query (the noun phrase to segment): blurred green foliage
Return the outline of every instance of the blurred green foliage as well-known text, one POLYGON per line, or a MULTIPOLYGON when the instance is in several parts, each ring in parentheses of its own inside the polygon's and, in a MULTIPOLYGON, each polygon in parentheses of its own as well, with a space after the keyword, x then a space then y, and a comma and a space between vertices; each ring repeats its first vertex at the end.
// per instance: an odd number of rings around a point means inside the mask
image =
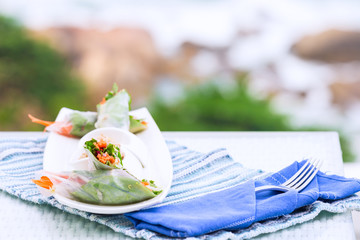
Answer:
POLYGON ((27 117, 27 113, 31 113, 39 115, 39 117, 47 119, 54 119, 60 108, 65 106, 71 108, 80 109, 84 108, 84 101, 85 89, 81 81, 71 74, 70 67, 62 56, 46 44, 30 38, 26 30, 13 20, 5 17, 0 16, 0 120, 0 130, 38 130, 43 128, 31 123, 27 117))
MULTIPOLYGON (((39 130, 44 128, 30 122, 26 115, 30 113, 44 119, 53 120, 62 106, 80 110, 87 110, 85 88, 81 80, 72 75, 70 67, 64 57, 44 43, 32 39, 25 30, 13 20, 0 16, 0 130, 39 130)), ((172 104, 160 99, 154 100, 150 105, 150 110, 161 130, 166 131, 293 131, 326 130, 314 127, 297 129, 291 125, 288 116, 278 114, 273 109, 269 100, 257 99, 249 93, 247 86, 247 77, 242 75, 234 85, 226 87, 212 83, 190 88, 186 92, 183 99, 172 104)), ((344 161, 354 161, 354 156, 349 147, 346 136, 340 135, 344 161)))
POLYGON ((161 99, 156 99, 151 106, 151 111, 155 119, 161 130, 166 131, 180 131, 184 130, 193 131, 209 131, 213 130, 220 131, 285 131, 289 129, 289 124, 286 116, 274 113, 269 101, 257 99, 251 96, 247 88, 245 77, 241 77, 236 84, 227 88, 222 88, 213 82, 198 86, 193 86, 185 91, 185 95, 184 99, 174 104, 169 105, 161 99))
MULTIPOLYGON (((334 131, 334 129, 326 129, 315 127, 316 126, 298 128, 291 125, 288 116, 279 114, 272 108, 271 101, 264 99, 258 99, 251 95, 248 90, 247 83, 248 79, 245 74, 238 78, 235 84, 229 87, 225 88, 218 84, 210 83, 195 87, 193 86, 185 91, 185 95, 183 99, 174 103, 170 104, 160 98, 155 98, 149 107, 154 118, 159 127, 163 131, 334 131)), ((343 158, 345 162, 354 161, 355 157, 350 148, 346 137, 340 135, 341 144, 343 153, 343 158)))

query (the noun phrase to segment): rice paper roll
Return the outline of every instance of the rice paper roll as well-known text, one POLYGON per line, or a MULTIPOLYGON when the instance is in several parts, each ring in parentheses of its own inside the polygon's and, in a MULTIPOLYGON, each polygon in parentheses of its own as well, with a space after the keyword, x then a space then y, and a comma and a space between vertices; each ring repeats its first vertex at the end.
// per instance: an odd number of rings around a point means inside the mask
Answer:
POLYGON ((120 176, 111 176, 105 175, 100 177, 94 178, 87 183, 83 185, 78 189, 71 193, 74 197, 80 201, 88 203, 108 205, 122 205, 135 203, 147 200, 152 198, 156 196, 150 189, 144 186, 141 182, 128 177, 120 176))
POLYGON ((125 130, 129 130, 130 125, 129 114, 131 98, 130 97, 126 90, 117 91, 117 86, 118 85, 114 84, 113 90, 108 93, 105 97, 102 102, 97 105, 98 118, 95 124, 95 128, 111 127, 115 127, 120 128, 125 130))
POLYGON ((75 171, 69 173, 55 174, 51 174, 47 173, 47 176, 42 176, 40 180, 34 180, 32 181, 41 187, 49 190, 53 193, 57 193, 81 202, 99 205, 124 205, 136 203, 150 199, 154 197, 160 193, 156 187, 145 180, 140 181, 123 169, 118 169, 114 170, 75 171))
POLYGON ((75 110, 71 110, 71 112, 65 116, 63 120, 59 121, 46 121, 36 118, 29 114, 29 118, 34 122, 46 126, 44 131, 54 132, 69 137, 74 137, 78 138, 82 137, 89 132, 95 129, 95 123, 97 119, 97 113, 93 112, 84 112, 75 110))

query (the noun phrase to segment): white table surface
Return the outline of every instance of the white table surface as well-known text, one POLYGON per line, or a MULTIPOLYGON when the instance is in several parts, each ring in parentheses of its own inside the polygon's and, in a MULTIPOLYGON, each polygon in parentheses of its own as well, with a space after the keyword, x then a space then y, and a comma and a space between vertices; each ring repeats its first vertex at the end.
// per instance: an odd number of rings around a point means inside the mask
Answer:
MULTIPOLYGON (((295 161, 307 157, 320 158, 324 160, 322 171, 343 175, 343 166, 338 134, 334 132, 163 132, 165 139, 174 140, 181 144, 198 151, 205 152, 218 148, 227 148, 233 158, 249 168, 258 168, 268 171, 276 171, 295 161)), ((109 228, 49 206, 41 206, 21 200, 6 193, 0 191, 0 239, 94 239, 126 239, 124 235, 114 232, 109 228)), ((355 239, 354 230, 351 213, 333 214, 323 212, 312 221, 291 227, 274 233, 261 235, 255 239, 327 239, 355 239)), ((39 137, 45 134, 40 132, 0 132, 0 138, 12 136, 21 137, 39 137)))

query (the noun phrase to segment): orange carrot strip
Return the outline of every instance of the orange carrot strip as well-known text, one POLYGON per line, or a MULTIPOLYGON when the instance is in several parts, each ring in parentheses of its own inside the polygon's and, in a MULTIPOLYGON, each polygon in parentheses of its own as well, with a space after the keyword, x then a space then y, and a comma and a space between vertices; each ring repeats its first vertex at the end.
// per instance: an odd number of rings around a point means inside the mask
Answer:
POLYGON ((149 185, 149 183, 144 181, 142 181, 141 184, 143 184, 145 186, 149 185))
POLYGON ((71 132, 73 126, 71 125, 66 125, 62 127, 61 127, 59 131, 59 133, 66 135, 67 135, 71 136, 70 132, 71 132))
POLYGON ((41 180, 32 180, 35 184, 39 186, 47 189, 51 189, 53 186, 53 184, 49 178, 45 176, 43 176, 39 179, 41 180))
POLYGON ((102 104, 101 105, 105 103, 106 101, 106 99, 104 97, 101 102, 98 104, 102 104))
POLYGON ((107 144, 105 141, 101 140, 97 142, 97 143, 100 149, 101 148, 106 148, 107 144))
POLYGON ((95 142, 93 143, 96 148, 100 150, 100 148, 98 144, 98 142, 95 142))
POLYGON ((108 157, 108 162, 109 160, 111 164, 114 164, 115 160, 115 158, 111 156, 108 157))
POLYGON ((28 114, 28 116, 32 121, 32 122, 40 124, 46 126, 52 125, 54 122, 41 120, 32 116, 33 115, 28 114))

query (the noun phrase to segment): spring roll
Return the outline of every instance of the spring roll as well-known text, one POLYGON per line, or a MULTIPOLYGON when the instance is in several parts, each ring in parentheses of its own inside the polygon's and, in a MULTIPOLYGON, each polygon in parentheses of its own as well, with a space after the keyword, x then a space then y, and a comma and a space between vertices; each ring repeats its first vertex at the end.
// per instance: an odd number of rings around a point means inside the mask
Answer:
POLYGON ((112 89, 97 106, 98 117, 95 126, 96 128, 109 127, 115 127, 120 128, 125 130, 129 130, 130 125, 129 114, 131 99, 129 95, 125 89, 118 91, 118 87, 115 82, 112 89))
POLYGON ((125 170, 123 169, 117 169, 115 170, 75 171, 66 173, 56 174, 47 172, 38 180, 33 180, 34 183, 49 194, 57 193, 75 200, 87 203, 99 205, 124 205, 131 204, 151 199, 162 192, 155 185, 153 181, 139 180, 134 177, 125 170))
POLYGON ((31 120, 36 123, 46 126, 44 130, 46 131, 53 132, 69 137, 76 137, 78 138, 83 136, 89 132, 95 129, 95 123, 97 118, 97 114, 93 112, 83 112, 74 110, 67 115, 63 121, 46 121, 36 118, 29 114, 28 115, 31 120))

